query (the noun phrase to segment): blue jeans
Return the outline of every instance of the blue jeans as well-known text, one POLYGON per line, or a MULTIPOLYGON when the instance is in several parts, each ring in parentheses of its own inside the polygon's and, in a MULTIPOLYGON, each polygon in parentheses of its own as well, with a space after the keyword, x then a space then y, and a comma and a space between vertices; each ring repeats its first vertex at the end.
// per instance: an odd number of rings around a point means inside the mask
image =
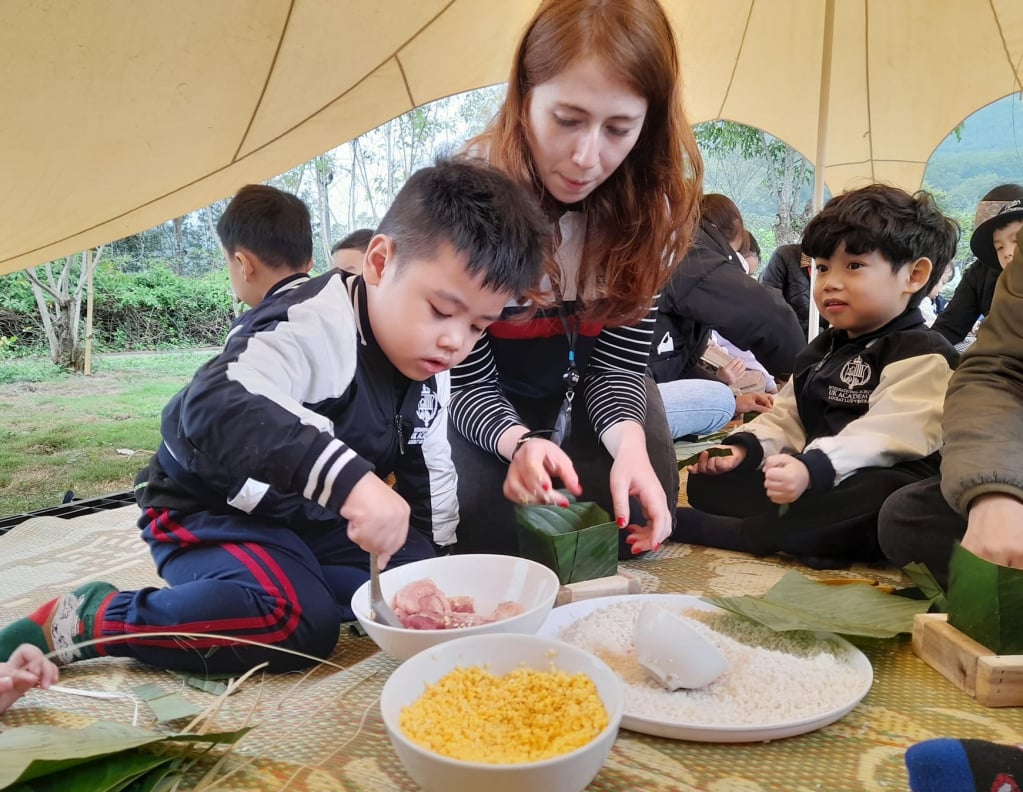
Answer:
POLYGON ((690 435, 705 435, 720 430, 735 414, 735 398, 728 386, 718 381, 699 379, 682 379, 657 384, 662 397, 670 430, 674 439, 690 435))

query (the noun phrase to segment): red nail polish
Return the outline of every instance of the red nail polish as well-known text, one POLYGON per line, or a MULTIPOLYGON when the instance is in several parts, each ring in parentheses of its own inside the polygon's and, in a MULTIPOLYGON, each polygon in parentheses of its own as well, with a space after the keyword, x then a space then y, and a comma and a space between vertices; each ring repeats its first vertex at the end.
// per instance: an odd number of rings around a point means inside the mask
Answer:
POLYGON ((571 504, 567 501, 566 501, 559 504, 562 508, 568 508, 571 504))
POLYGON ((641 549, 635 546, 633 546, 631 550, 632 554, 635 555, 641 553, 642 551, 641 549))
POLYGON ((620 528, 624 528, 626 524, 626 518, 620 516, 615 519, 617 523, 620 528))
POLYGON ((542 488, 545 492, 549 490, 550 488, 550 484, 546 482, 542 484, 542 488))

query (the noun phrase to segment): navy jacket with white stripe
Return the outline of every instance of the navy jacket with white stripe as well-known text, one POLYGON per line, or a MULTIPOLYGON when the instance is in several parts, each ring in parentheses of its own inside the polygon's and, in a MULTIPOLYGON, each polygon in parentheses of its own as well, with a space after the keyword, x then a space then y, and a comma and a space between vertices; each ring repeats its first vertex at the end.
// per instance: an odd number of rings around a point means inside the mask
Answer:
POLYGON ((375 341, 366 311, 365 285, 360 277, 336 271, 313 278, 302 274, 280 282, 262 302, 235 320, 222 352, 202 366, 188 385, 163 410, 161 428, 163 441, 149 470, 150 485, 139 490, 138 499, 143 508, 210 509, 261 515, 297 530, 343 524, 339 511, 353 486, 369 471, 383 478, 394 473, 396 490, 410 503, 412 525, 440 545, 452 543, 458 518, 456 478, 447 441, 446 405, 451 388, 447 371, 423 382, 407 380, 389 361, 375 341))

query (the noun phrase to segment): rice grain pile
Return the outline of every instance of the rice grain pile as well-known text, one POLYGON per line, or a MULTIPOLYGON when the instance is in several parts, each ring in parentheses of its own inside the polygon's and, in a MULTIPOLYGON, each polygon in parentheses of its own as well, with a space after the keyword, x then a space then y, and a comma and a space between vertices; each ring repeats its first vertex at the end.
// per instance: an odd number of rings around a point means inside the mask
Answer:
POLYGON ((626 713, 630 716, 683 725, 714 726, 769 726, 818 716, 847 704, 868 681, 852 664, 842 648, 833 642, 820 640, 810 632, 776 633, 754 622, 732 615, 667 608, 678 613, 696 630, 709 639, 725 656, 731 666, 719 679, 704 689, 668 691, 650 679, 637 661, 632 637, 643 602, 614 604, 594 611, 563 629, 559 638, 596 654, 621 677, 626 687, 626 713))
POLYGON ((572 675, 560 670, 540 671, 521 667, 503 676, 496 676, 477 666, 457 668, 426 688, 424 693, 417 701, 402 709, 398 724, 407 738, 421 746, 452 759, 497 764, 509 764, 538 761, 570 752, 591 742, 608 725, 608 716, 592 679, 582 673, 572 675))

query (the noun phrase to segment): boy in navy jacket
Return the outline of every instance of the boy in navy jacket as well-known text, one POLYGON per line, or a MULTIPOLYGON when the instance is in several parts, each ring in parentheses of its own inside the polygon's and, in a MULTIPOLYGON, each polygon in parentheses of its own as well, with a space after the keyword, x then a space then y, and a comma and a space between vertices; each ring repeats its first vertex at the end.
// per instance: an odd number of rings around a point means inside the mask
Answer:
POLYGON ((938 469, 943 396, 957 356, 949 341, 927 329, 917 306, 950 263, 956 248, 958 229, 923 192, 913 196, 896 188, 874 185, 833 198, 806 228, 801 249, 814 258, 818 273, 814 297, 822 315, 831 325, 797 357, 794 375, 775 400, 774 407, 724 440, 728 456, 703 455, 691 469, 687 492, 693 509, 679 509, 675 540, 764 554, 784 550, 816 568, 839 567, 881 557, 877 537, 877 514, 886 497, 901 486, 930 476, 938 469))
POLYGON ((546 223, 530 194, 491 166, 465 161, 446 161, 416 172, 400 192, 368 245, 361 277, 336 270, 310 279, 312 243, 308 211, 299 199, 266 187, 247 187, 232 201, 218 227, 236 294, 254 308, 235 321, 224 347, 163 410, 162 444, 136 482, 142 534, 168 587, 119 592, 110 584, 94 581, 52 601, 0 632, 0 656, 24 641, 57 653, 61 664, 104 654, 130 657, 177 671, 242 672, 265 660, 273 670, 287 670, 311 663, 276 647, 325 658, 333 651, 354 590, 368 578, 368 552, 378 553, 381 566, 432 557, 435 545, 451 544, 457 522, 457 483, 447 442, 448 369, 462 360, 508 301, 518 298, 539 280, 546 223), (113 636, 118 640, 84 648, 82 641, 113 636), (189 640, 166 632, 203 634, 189 640), (383 480, 394 473, 394 488, 383 480))

